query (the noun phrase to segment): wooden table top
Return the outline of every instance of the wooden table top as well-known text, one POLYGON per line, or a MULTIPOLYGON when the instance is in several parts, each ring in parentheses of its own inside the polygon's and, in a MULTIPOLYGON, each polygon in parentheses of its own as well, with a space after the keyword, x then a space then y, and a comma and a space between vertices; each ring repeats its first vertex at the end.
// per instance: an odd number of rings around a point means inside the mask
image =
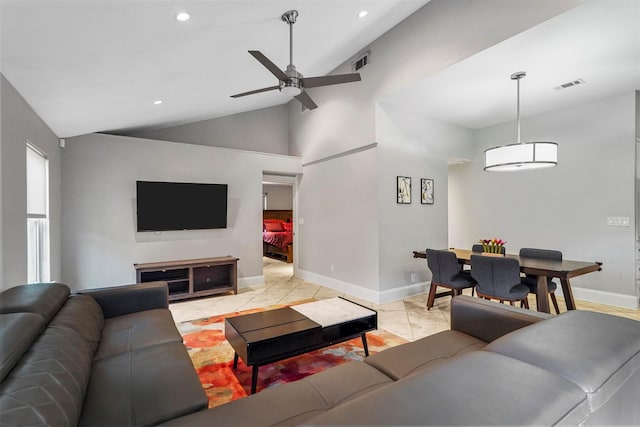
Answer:
MULTIPOLYGON (((559 261, 521 257, 516 254, 506 254, 504 256, 515 259, 519 262, 521 271, 526 274, 567 279, 603 269, 602 268, 602 263, 567 260, 559 261)), ((483 253, 473 252, 467 249, 462 249, 450 248, 449 251, 454 252, 460 263, 470 264, 471 255, 492 256, 503 256, 500 254, 483 253)), ((414 258, 426 258, 426 251, 413 251, 414 258)))

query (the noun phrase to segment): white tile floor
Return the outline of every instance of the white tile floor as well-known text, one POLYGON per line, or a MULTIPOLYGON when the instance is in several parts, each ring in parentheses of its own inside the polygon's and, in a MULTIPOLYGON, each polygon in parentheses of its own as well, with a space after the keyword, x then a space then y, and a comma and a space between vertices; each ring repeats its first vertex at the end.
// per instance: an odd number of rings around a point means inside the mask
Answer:
MULTIPOLYGON (((316 283, 307 282, 293 276, 293 265, 264 257, 264 285, 240 289, 238 295, 228 294, 173 303, 169 306, 176 322, 198 319, 240 310, 265 307, 272 305, 310 299, 323 299, 342 296, 376 310, 378 314, 378 327, 411 341, 449 328, 450 297, 437 298, 434 307, 427 312, 426 305, 427 295, 423 294, 384 304, 374 304, 328 288, 316 283)), ((580 301, 576 301, 577 306, 581 309, 604 312, 640 320, 640 311, 609 306, 602 304, 580 301)), ((534 295, 529 295, 530 306, 535 307, 534 295)), ((564 301, 559 297, 559 304, 563 312, 564 301)))

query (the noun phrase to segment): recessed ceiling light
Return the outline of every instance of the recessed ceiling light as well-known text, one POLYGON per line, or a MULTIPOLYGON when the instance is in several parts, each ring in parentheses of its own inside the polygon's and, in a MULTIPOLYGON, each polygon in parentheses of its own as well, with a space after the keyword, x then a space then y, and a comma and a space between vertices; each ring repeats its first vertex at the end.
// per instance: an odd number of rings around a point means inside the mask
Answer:
POLYGON ((163 100, 157 100, 152 103, 155 105, 159 105, 163 103, 163 100))
POLYGON ((363 10, 359 12, 358 15, 359 18, 364 18, 366 15, 367 17, 368 11, 364 10, 363 10))
POLYGON ((190 20, 190 14, 186 12, 179 12, 175 17, 176 20, 182 22, 184 22, 190 20))

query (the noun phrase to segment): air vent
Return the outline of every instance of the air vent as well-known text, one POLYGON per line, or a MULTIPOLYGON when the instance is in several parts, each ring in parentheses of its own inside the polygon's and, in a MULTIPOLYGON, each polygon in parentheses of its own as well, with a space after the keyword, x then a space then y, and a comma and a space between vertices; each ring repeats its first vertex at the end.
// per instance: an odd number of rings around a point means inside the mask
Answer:
POLYGON ((357 58, 353 63, 352 61, 352 72, 355 72, 363 68, 368 65, 369 62, 370 52, 369 50, 358 57, 357 58))
POLYGON ((578 85, 585 84, 585 81, 582 79, 578 79, 559 85, 553 89, 560 90, 564 89, 578 85))

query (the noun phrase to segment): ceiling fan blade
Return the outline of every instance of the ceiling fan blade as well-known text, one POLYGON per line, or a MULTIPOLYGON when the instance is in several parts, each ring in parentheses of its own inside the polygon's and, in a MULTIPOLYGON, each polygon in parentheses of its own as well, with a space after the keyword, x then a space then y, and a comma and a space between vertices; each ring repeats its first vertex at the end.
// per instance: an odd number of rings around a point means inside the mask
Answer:
POLYGON ((233 95, 231 95, 232 98, 236 98, 245 96, 259 93, 274 90, 279 89, 279 86, 271 86, 273 87, 268 87, 251 91, 233 95))
POLYGON ((317 106, 315 103, 308 94, 304 91, 294 97, 305 107, 311 110, 317 108, 317 106))
POLYGON ((359 73, 350 73, 352 74, 330 75, 326 76, 316 77, 303 78, 303 88, 311 88, 323 86, 339 84, 360 81, 361 78, 359 73))
POLYGON ((263 54, 259 51, 247 51, 275 76, 280 80, 285 80, 283 81, 289 80, 289 76, 288 76, 276 65, 263 54))

